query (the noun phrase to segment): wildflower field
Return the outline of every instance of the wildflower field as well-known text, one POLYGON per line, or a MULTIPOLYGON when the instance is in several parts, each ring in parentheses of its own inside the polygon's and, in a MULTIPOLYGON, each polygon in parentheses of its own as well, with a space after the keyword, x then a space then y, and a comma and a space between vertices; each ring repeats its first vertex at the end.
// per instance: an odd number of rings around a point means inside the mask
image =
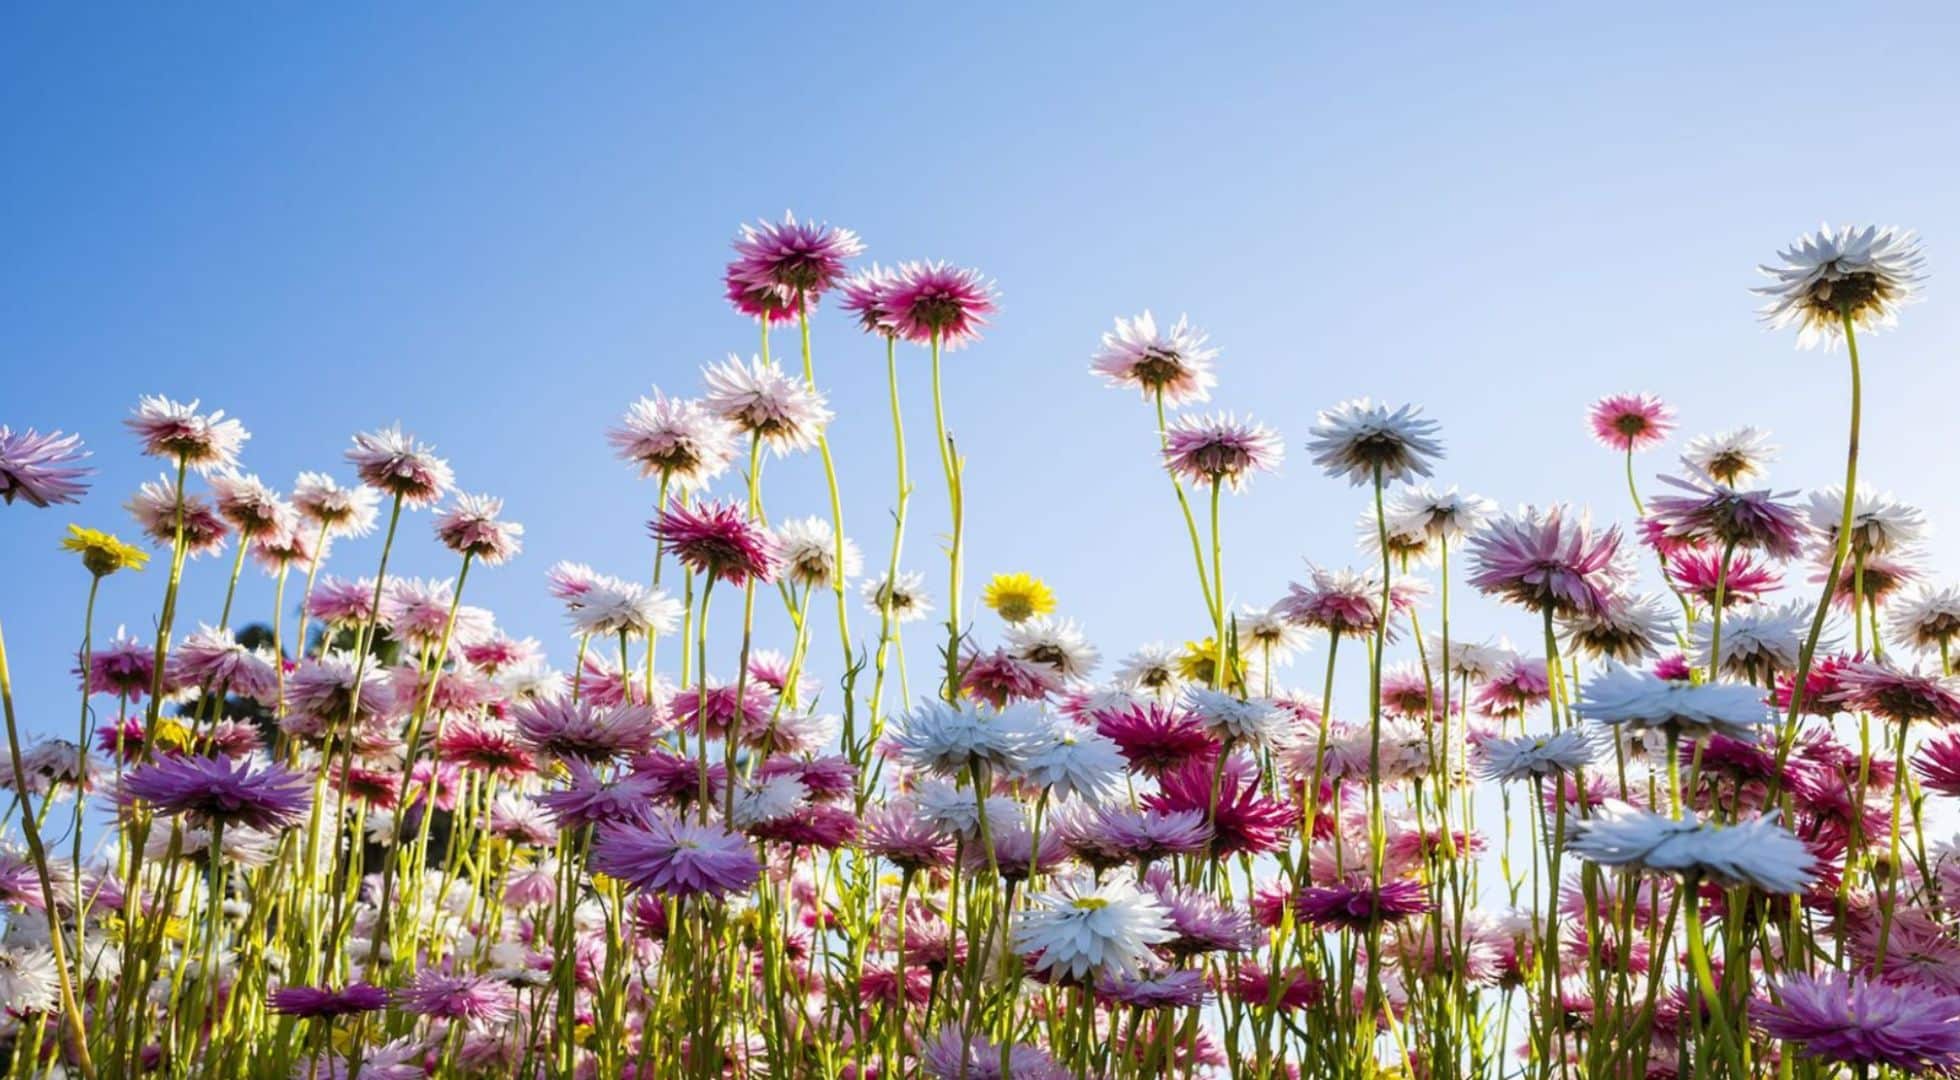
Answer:
POLYGON ((853 232, 792 217, 742 227, 722 283, 746 350, 624 407, 608 438, 625 491, 648 506, 643 565, 593 570, 576 551, 529 552, 499 498, 400 427, 358 434, 281 492, 251 473, 246 426, 217 408, 147 395, 92 452, 153 457, 160 475, 133 493, 94 491, 81 437, 32 427, 34 401, 8 400, 0 432, 0 495, 14 515, 80 503, 68 534, 75 612, 1 610, 8 633, 78 636, 71 702, 36 702, 31 732, 0 657, 9 753, 0 873, 0 1043, 6 1076, 221 1078, 1086 1077, 1862 1077, 1960 1073, 1960 848, 1943 839, 1960 786, 1960 593, 1923 562, 1924 514, 1859 483, 1860 406, 1859 346, 1919 297, 1924 256, 1910 231, 1825 226, 1762 266, 1761 318, 1827 356, 1848 410, 1844 475, 1765 487, 1775 448, 1753 427, 1681 438, 1663 398, 1608 385, 1583 423, 1602 447, 1593 497, 1505 511, 1452 485, 1443 428, 1415 403, 1335 403, 1293 438, 1206 403, 1232 394, 1207 335, 1184 319, 1119 318, 1087 359, 1090 376, 1136 401, 1178 529, 1155 539, 1189 555, 1189 579, 1159 589, 1195 640, 1178 648, 1092 643, 1037 576, 966 577, 968 504, 962 475, 991 436, 952 437, 962 409, 940 378, 1002 313, 983 273, 938 262, 870 263, 853 232), (1265 607, 1232 604, 1229 518, 1290 451, 1350 487, 1351 501, 1314 512, 1362 516, 1359 552, 1307 552, 1307 571, 1265 607), (562 604, 565 626, 505 626, 468 596, 484 574, 524 575, 562 604), (883 352, 890 412, 833 414, 819 361, 883 352), (821 459, 829 515, 775 513, 766 465, 799 454, 821 459), (840 476, 826 436, 834 425, 892 429, 889 471, 840 476), (155 595, 154 623, 110 636, 94 623, 109 589, 155 595), (1517 609, 1502 629, 1452 622, 1451 597, 1471 590, 1517 609), (391 571, 391 555, 435 544, 454 562, 444 581, 391 571), (843 521, 842 487, 889 490, 887 518, 843 521), (191 559, 229 566, 223 596, 179 595, 191 559), (812 341, 811 314, 824 304, 849 314, 863 337, 812 341), (276 582, 270 611, 234 603, 242 574, 276 582), (931 380, 931 415, 905 415, 900 380, 931 380), (906 460, 906 424, 932 430, 934 455, 906 460), (907 521, 920 502, 950 529, 923 538, 907 521))

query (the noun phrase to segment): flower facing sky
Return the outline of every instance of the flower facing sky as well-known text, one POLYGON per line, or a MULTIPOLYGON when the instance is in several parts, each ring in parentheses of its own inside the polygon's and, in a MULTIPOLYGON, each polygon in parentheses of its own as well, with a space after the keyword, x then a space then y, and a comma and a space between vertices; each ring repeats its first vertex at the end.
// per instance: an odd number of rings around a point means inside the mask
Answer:
POLYGON ((1674 412, 1655 395, 1644 393, 1629 393, 1606 396, 1596 401, 1588 411, 1588 417, 1595 439, 1607 448, 1623 452, 1629 452, 1647 449, 1664 441, 1674 428, 1674 412))
POLYGON ((1064 879, 1048 891, 1030 896, 1030 906, 1015 919, 1012 935, 1015 952, 1028 959, 1033 969, 1058 980, 1080 982, 1106 976, 1135 976, 1153 961, 1151 947, 1171 940, 1174 936, 1165 907, 1155 895, 1139 888, 1132 879, 1116 877, 1098 886, 1083 878, 1064 879))

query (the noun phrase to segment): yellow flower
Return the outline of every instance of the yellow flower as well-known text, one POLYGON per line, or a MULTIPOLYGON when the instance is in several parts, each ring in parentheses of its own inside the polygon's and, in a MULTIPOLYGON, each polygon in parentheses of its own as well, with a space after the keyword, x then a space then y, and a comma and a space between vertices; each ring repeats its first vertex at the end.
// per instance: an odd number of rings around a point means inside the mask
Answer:
POLYGON ((1209 686, 1218 663, 1218 649, 1215 638, 1209 636, 1201 642, 1193 641, 1187 642, 1182 653, 1177 657, 1176 665, 1179 675, 1188 681, 1209 686))
POLYGON ((1054 595, 1042 581, 1027 574, 1018 572, 1010 574, 997 574, 991 580, 983 593, 983 602, 1009 623, 1018 623, 1034 616, 1054 612, 1056 605, 1054 595))
POLYGON ((141 570, 148 560, 150 554, 105 532, 70 524, 68 528, 69 535, 61 542, 62 549, 80 554, 84 565, 98 579, 122 569, 141 570))

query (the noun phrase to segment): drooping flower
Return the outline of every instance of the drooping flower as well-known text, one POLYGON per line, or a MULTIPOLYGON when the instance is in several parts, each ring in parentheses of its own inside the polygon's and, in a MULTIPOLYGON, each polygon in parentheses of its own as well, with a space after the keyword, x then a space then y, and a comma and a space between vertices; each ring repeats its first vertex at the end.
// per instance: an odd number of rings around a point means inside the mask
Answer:
POLYGON ((737 454, 735 427, 695 400, 668 397, 656 387, 650 396, 637 399, 606 436, 620 458, 639 465, 643 477, 658 477, 684 491, 696 491, 726 470, 737 454))
POLYGON ((1113 388, 1135 387, 1146 401, 1159 401, 1170 407, 1209 400, 1209 390, 1218 384, 1211 367, 1219 351, 1207 345, 1207 336, 1181 316, 1168 330, 1160 331, 1151 312, 1147 310, 1133 320, 1117 317, 1114 330, 1103 333, 1100 347, 1091 359, 1090 372, 1101 377, 1113 388))
POLYGON ((1727 825, 1699 822, 1690 810, 1683 819, 1671 819, 1610 798, 1589 817, 1578 821, 1567 847, 1576 855, 1599 865, 1702 878, 1730 886, 1747 885, 1772 894, 1801 893, 1810 880, 1817 860, 1803 843, 1777 822, 1774 813, 1727 825))
POLYGON ((1778 449, 1769 443, 1767 432, 1747 426, 1714 435, 1697 436, 1690 440, 1680 459, 1693 472, 1707 475, 1719 483, 1734 486, 1761 474, 1775 457, 1778 449))
POLYGON ((1752 1017, 1772 1037, 1801 1044, 1804 1056, 1855 1066, 1862 1073, 1874 1065, 1915 1073, 1960 1066, 1960 998, 1923 985, 1882 983, 1832 970, 1817 977, 1795 970, 1785 974, 1773 1001, 1751 1009, 1752 1017))
POLYGON ((1151 893, 1138 888, 1133 880, 1119 876, 1099 884, 1080 877, 1058 881, 1051 891, 1034 893, 1029 906, 1014 921, 1012 936, 1014 950, 1029 961, 1034 970, 1060 981, 1083 982, 1106 976, 1134 976, 1152 961, 1151 947, 1174 938, 1164 905, 1151 893))
POLYGON ((503 508, 503 499, 483 495, 459 494, 455 503, 436 518, 434 529, 440 542, 455 553, 469 557, 486 566, 499 565, 522 551, 523 525, 499 519, 503 508))
POLYGON ((1749 739, 1757 727, 1774 719, 1761 688, 1732 683, 1680 684, 1615 663, 1584 683, 1579 699, 1571 706, 1578 715, 1602 723, 1659 730, 1693 738, 1709 734, 1720 734, 1749 739))
POLYGON ((404 433, 398 425, 372 432, 356 434, 345 458, 354 465, 362 483, 385 494, 399 498, 406 507, 419 508, 435 504, 454 486, 454 475, 447 462, 435 456, 433 448, 404 433))
POLYGON ((851 230, 808 221, 800 222, 788 211, 781 222, 744 223, 733 245, 737 256, 728 268, 727 277, 754 289, 773 287, 783 290, 792 301, 802 296, 811 300, 840 282, 845 273, 845 262, 863 253, 863 244, 851 230))
POLYGON ((752 579, 765 583, 773 581, 780 563, 780 548, 772 533, 755 522, 733 501, 704 500, 690 504, 675 498, 653 523, 651 532, 689 569, 739 586, 752 579))
POLYGON ((702 825, 655 810, 629 820, 601 822, 597 827, 590 862, 593 870, 641 889, 681 898, 703 895, 719 898, 748 890, 760 875, 761 863, 745 839, 717 824, 702 825))
POLYGON ((821 431, 835 416, 825 405, 825 398, 798 375, 791 374, 775 363, 752 357, 747 363, 732 353, 725 362, 708 366, 702 371, 706 389, 704 406, 743 434, 759 440, 778 456, 816 448, 821 431))
POLYGON ((311 802, 310 779, 272 763, 222 757, 175 756, 162 758, 127 773, 122 780, 122 790, 128 796, 148 802, 160 815, 187 815, 195 824, 221 823, 272 832, 301 822, 311 802))
POLYGON ((79 464, 89 454, 83 449, 80 437, 56 431, 43 435, 33 429, 17 432, 0 424, 0 500, 11 505, 17 498, 41 509, 57 504, 78 502, 88 488, 85 478, 93 471, 79 464))
POLYGON ((1543 511, 1529 506, 1499 518, 1470 541, 1472 561, 1471 583, 1484 593, 1498 596, 1536 612, 1550 611, 1557 616, 1596 615, 1606 609, 1631 576, 1620 553, 1621 535, 1617 527, 1595 532, 1587 516, 1557 504, 1543 511))
POLYGON ((1596 440, 1609 449, 1624 452, 1643 450, 1664 441, 1674 427, 1674 412, 1655 395, 1644 393, 1608 395, 1595 402, 1588 411, 1588 417, 1596 440))
POLYGON ((997 290, 977 270, 955 267, 943 262, 906 262, 896 269, 883 298, 887 323, 899 337, 923 345, 936 339, 943 348, 950 351, 978 339, 979 331, 996 308, 997 290))
POLYGON ((1233 413, 1190 415, 1176 416, 1166 428, 1163 455, 1165 465, 1173 474, 1201 487, 1225 483, 1233 492, 1243 490, 1253 473, 1276 471, 1284 455, 1284 443, 1276 432, 1248 416, 1242 421, 1233 413))
POLYGON ((1772 329, 1798 326, 1800 349, 1841 338, 1845 320, 1860 328, 1895 327, 1899 308, 1917 299, 1925 259, 1914 232, 1889 226, 1845 226, 1834 229, 1826 223, 1818 231, 1800 236, 1790 247, 1778 253, 1780 264, 1758 266, 1772 282, 1751 290, 1769 299, 1759 313, 1772 329))
POLYGON ((1008 623, 1020 623, 1034 616, 1051 614, 1055 609, 1056 601, 1052 592, 1044 582, 1024 572, 994 574, 983 591, 982 602, 1008 623))
POLYGON ((1440 425, 1422 416, 1420 407, 1405 405, 1393 408, 1360 398, 1320 412, 1307 447, 1315 462, 1331 478, 1348 480, 1355 487, 1376 481, 1411 483, 1430 476, 1434 461, 1442 455, 1442 444, 1435 437, 1440 425))
POLYGON ((239 420, 225 419, 222 409, 207 415, 197 413, 199 402, 181 403, 159 395, 144 395, 125 424, 141 441, 143 454, 183 464, 199 474, 236 466, 239 450, 250 437, 239 420))

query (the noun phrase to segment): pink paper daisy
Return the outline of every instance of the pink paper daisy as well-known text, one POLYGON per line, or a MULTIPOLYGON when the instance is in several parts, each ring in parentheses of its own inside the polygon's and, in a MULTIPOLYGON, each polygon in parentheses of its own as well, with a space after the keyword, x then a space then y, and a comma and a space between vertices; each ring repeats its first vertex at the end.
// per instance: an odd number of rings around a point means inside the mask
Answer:
POLYGON ((199 402, 180 403, 161 396, 143 396, 125 425, 140 439, 144 454, 184 464, 200 474, 216 469, 234 467, 241 447, 250 437, 239 421, 225 419, 222 410, 205 415, 196 412, 199 402))
POLYGON ((732 501, 707 500, 690 505, 676 498, 652 524, 651 531, 690 570, 740 586, 752 579, 766 584, 773 580, 780 561, 779 545, 767 529, 751 521, 745 512, 732 501))
POLYGON ((1674 428, 1674 412, 1656 396, 1644 393, 1610 395, 1599 399, 1589 408, 1588 417, 1596 440, 1609 449, 1625 452, 1644 450, 1663 441, 1674 428))
POLYGON ((975 270, 956 268, 942 262, 910 262, 899 266, 884 296, 885 313, 893 332, 909 341, 924 344, 936 340, 949 351, 978 339, 980 329, 996 308, 996 289, 975 270))
POLYGON ((17 433, 5 425, 0 425, 0 500, 10 504, 19 498, 36 507, 77 502, 88 488, 83 479, 93 471, 78 464, 88 455, 82 448, 81 437, 56 431, 43 435, 32 429, 17 433))
POLYGON ((704 895, 718 898, 748 890, 760 876, 761 864, 746 840, 718 825, 700 825, 655 810, 628 821, 609 821, 599 824, 590 858, 591 869, 641 889, 677 897, 704 895))

